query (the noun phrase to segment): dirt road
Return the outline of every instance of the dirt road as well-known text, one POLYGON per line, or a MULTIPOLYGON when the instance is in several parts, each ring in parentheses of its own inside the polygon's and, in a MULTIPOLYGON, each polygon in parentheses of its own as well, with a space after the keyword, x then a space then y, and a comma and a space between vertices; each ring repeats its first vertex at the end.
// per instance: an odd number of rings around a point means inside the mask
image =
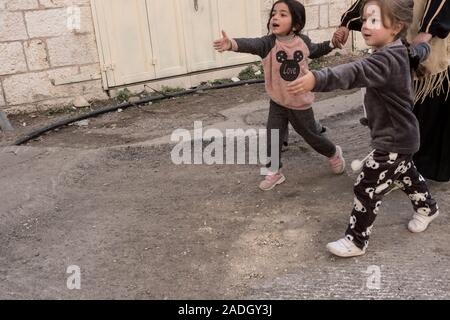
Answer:
MULTIPOLYGON (((431 190, 439 202, 442 214, 424 234, 414 235, 407 231, 406 225, 412 213, 408 198, 399 191, 388 195, 376 223, 367 256, 346 260, 331 257, 325 250, 326 243, 341 236, 346 228, 353 199, 352 187, 356 175, 349 170, 342 176, 332 176, 325 161, 292 132, 290 149, 284 153, 287 182, 270 192, 260 192, 257 187, 260 178, 258 165, 173 165, 170 156, 173 145, 147 143, 153 139, 165 136, 177 128, 192 128, 194 120, 201 119, 208 125, 227 120, 222 112, 228 108, 251 104, 257 94, 261 100, 261 87, 252 87, 254 96, 236 98, 228 92, 217 92, 215 96, 198 96, 167 102, 172 105, 149 106, 146 111, 127 111, 92 120, 88 128, 68 127, 23 147, 3 147, 0 151, 1 218, 0 229, 0 298, 7 299, 257 299, 355 298, 450 298, 450 235, 449 231, 450 189, 448 184, 430 183, 431 190), (74 265, 80 268, 81 289, 69 290, 67 268, 74 265), (202 102, 189 111, 181 107, 196 97, 202 102), (151 110, 152 123, 138 119, 151 110), (128 118, 129 126, 121 126, 118 118, 128 118), (179 113, 170 112, 171 108, 179 108, 179 113)), ((324 119, 330 138, 343 147, 347 160, 359 158, 370 152, 368 131, 358 123, 362 111, 358 109, 324 119)), ((267 106, 262 105, 240 119, 256 128, 264 126, 267 106)))

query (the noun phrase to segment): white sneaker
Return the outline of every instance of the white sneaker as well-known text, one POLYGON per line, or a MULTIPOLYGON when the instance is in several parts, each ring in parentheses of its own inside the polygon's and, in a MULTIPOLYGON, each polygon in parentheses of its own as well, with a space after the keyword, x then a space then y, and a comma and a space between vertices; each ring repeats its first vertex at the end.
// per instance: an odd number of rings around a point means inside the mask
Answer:
POLYGON ((430 216, 427 216, 417 213, 414 214, 412 220, 409 221, 408 226, 409 231, 413 232, 414 233, 419 233, 425 231, 430 223, 439 215, 439 211, 437 211, 434 215, 430 216))
POLYGON ((337 256, 342 257, 350 257, 359 256, 365 254, 365 250, 363 250, 359 248, 350 240, 346 238, 342 238, 334 242, 328 243, 326 247, 331 253, 337 256))

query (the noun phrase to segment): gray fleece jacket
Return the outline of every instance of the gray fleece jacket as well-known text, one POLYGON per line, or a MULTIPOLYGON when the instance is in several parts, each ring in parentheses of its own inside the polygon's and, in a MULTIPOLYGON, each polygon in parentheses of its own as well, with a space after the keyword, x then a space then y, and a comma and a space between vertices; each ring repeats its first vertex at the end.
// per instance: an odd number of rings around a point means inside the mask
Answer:
MULTIPOLYGON (((348 89, 362 87, 367 87, 367 92, 365 99, 365 103, 371 136, 373 148, 383 151, 404 154, 415 154, 419 149, 420 141, 418 121, 413 113, 413 93, 410 62, 407 48, 402 43, 400 39, 376 51, 368 57, 354 62, 330 68, 326 68, 319 71, 312 71, 316 79, 316 85, 313 91, 319 92, 332 91, 338 89, 348 89)), ((422 61, 426 60, 431 50, 429 44, 423 43, 410 48, 411 53, 422 61)))

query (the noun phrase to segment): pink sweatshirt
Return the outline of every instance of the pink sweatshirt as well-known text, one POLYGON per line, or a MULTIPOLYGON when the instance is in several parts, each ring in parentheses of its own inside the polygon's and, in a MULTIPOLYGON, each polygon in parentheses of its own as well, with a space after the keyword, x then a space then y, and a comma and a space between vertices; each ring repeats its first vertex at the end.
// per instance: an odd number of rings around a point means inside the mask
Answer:
POLYGON ((278 104, 287 108, 300 110, 304 110, 310 108, 315 98, 313 93, 300 94, 292 95, 287 92, 287 84, 295 80, 302 75, 301 68, 308 69, 307 58, 317 58, 329 53, 332 49, 329 40, 320 44, 313 44, 307 36, 301 35, 299 36, 295 35, 283 37, 278 37, 274 35, 270 35, 260 38, 244 38, 232 39, 232 50, 238 52, 249 53, 259 55, 262 59, 265 77, 266 90, 271 99, 278 104))

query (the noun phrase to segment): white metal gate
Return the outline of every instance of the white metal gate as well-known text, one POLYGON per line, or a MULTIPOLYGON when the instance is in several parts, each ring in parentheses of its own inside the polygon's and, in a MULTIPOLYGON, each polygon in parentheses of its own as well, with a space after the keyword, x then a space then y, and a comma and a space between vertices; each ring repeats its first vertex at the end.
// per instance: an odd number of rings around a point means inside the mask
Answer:
POLYGON ((97 39, 105 88, 163 78, 256 61, 255 56, 232 53, 218 54, 212 47, 213 40, 221 37, 220 30, 224 29, 231 37, 256 37, 261 35, 261 16, 260 0, 101 0, 91 0, 97 39))

